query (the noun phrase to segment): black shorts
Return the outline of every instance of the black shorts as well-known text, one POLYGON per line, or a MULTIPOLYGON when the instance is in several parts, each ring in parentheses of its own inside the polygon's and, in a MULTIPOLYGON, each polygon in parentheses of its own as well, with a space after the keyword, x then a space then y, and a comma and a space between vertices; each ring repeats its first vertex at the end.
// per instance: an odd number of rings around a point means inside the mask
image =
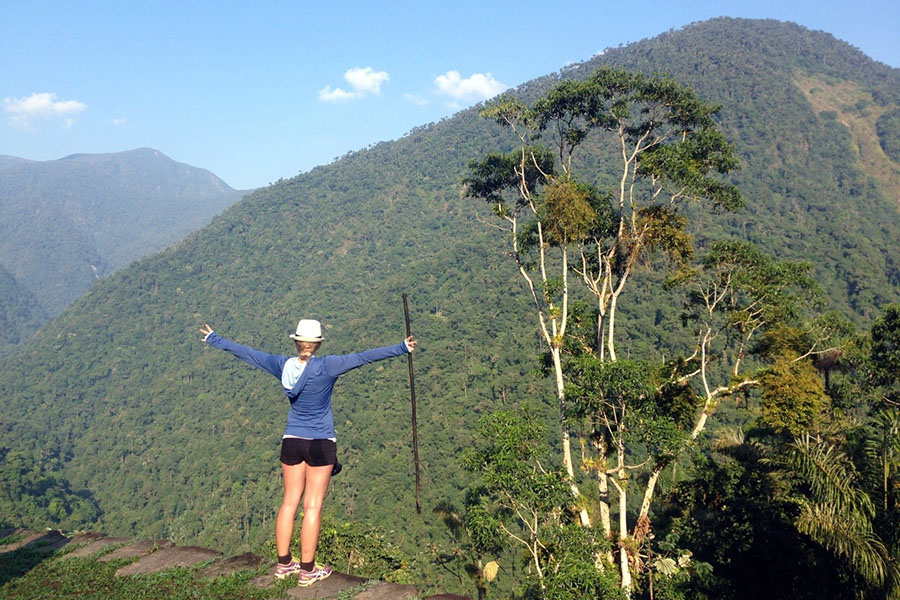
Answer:
POLYGON ((323 466, 336 464, 336 442, 326 439, 317 439, 283 438, 280 458, 281 462, 287 465, 295 465, 305 462, 310 466, 323 466))

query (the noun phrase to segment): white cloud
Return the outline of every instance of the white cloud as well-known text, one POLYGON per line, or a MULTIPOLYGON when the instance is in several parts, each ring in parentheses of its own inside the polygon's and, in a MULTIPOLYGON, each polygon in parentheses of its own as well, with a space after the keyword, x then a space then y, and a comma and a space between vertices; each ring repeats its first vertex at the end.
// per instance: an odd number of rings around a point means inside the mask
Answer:
POLYGON ((327 102, 339 102, 351 100, 357 98, 357 95, 339 88, 332 90, 330 86, 327 86, 318 92, 318 97, 320 101, 327 102))
POLYGON ((390 79, 387 71, 376 71, 371 67, 360 68, 354 67, 345 72, 344 78, 350 85, 353 91, 347 91, 341 88, 332 89, 330 84, 318 92, 319 101, 328 102, 340 102, 358 99, 370 94, 380 94, 382 84, 390 79))
POLYGON ((419 106, 424 106, 430 104, 428 99, 416 94, 403 93, 403 98, 412 104, 419 106))
POLYGON ((497 95, 508 87, 495 79, 491 74, 476 73, 467 78, 463 79, 458 71, 449 71, 445 74, 438 76, 433 80, 438 93, 448 96, 454 100, 471 100, 478 101, 487 99, 497 95))
POLYGON ((43 119, 47 120, 63 118, 65 127, 69 128, 74 122, 73 116, 87 109, 87 105, 81 102, 72 100, 62 101, 56 101, 56 94, 48 92, 35 93, 30 96, 16 99, 6 97, 3 101, 3 109, 9 116, 9 121, 12 126, 26 130, 30 130, 32 121, 36 119, 43 119))
POLYGON ((375 71, 369 66, 364 68, 354 68, 350 69, 345 73, 344 78, 354 89, 360 95, 367 93, 379 94, 382 82, 389 81, 389 74, 385 71, 375 71))

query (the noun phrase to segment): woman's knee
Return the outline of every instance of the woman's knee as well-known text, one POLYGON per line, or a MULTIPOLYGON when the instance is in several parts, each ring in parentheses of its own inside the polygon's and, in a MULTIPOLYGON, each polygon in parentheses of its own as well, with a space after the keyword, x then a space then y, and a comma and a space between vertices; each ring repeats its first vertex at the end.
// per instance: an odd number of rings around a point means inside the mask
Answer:
POLYGON ((284 496, 282 502, 281 509, 290 511, 291 509, 295 514, 298 509, 300 505, 300 496, 294 497, 284 496))
POLYGON ((304 513, 320 514, 322 509, 323 502, 323 498, 311 497, 305 497, 303 502, 304 508, 304 513))

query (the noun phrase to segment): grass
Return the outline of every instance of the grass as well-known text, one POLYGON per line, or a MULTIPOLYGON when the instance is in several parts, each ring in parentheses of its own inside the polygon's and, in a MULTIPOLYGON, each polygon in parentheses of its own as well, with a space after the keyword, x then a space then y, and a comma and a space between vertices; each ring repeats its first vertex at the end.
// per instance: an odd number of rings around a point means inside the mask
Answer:
POLYGON ((11 544, 18 542, 22 540, 26 537, 26 533, 18 533, 20 534, 15 534, 0 538, 0 546, 11 544))
MULTIPOLYGON (((256 587, 252 581, 260 576, 271 577, 271 564, 240 571, 234 574, 207 578, 199 578, 196 573, 218 559, 210 559, 194 566, 173 568, 150 574, 116 577, 115 573, 122 567, 140 559, 126 558, 104 562, 97 559, 114 551, 123 544, 112 544, 89 557, 66 556, 79 545, 71 544, 55 551, 32 544, 26 547, 0 554, 0 600, 135 600, 164 598, 168 600, 263 600, 285 597, 286 592, 296 585, 296 580, 275 581, 267 588, 256 587)), ((342 590, 337 596, 337 600, 351 600, 359 594, 380 584, 379 580, 369 580, 360 585, 342 590)))
POLYGON ((253 586, 251 580, 263 573, 263 569, 243 571, 232 575, 209 578, 196 578, 196 568, 174 568, 150 575, 115 577, 115 571, 136 559, 125 559, 103 563, 93 558, 64 558, 65 551, 50 553, 28 548, 24 548, 0 555, 0 598, 22 600, 52 599, 57 600, 75 599, 100 600, 150 599, 185 600, 208 599, 213 600, 266 599, 281 596, 289 584, 264 589, 253 586))
POLYGON ((836 113, 840 123, 847 127, 858 152, 856 159, 867 174, 875 178, 888 193, 900 187, 900 175, 896 164, 885 154, 880 145, 876 129, 876 121, 887 109, 876 104, 871 94, 856 84, 848 82, 833 85, 822 78, 798 76, 796 78, 796 83, 818 113, 829 111, 836 113), (858 102, 863 102, 866 106, 865 110, 861 111, 854 108, 858 102))

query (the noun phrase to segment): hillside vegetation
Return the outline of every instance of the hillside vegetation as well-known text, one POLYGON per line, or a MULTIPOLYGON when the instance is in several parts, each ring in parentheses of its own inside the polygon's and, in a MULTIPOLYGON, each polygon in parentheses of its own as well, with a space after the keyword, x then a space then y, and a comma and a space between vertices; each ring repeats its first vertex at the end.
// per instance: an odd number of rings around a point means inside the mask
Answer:
MULTIPOLYGON (((53 477, 64 479, 71 493, 95 503, 100 529, 122 535, 160 536, 233 550, 255 547, 270 536, 280 491, 277 456, 286 408, 275 380, 201 344, 198 328, 207 321, 222 335, 269 352, 291 353, 289 334, 300 317, 318 318, 326 325, 323 353, 340 353, 397 342, 404 336, 401 292, 410 294, 413 328, 422 345, 416 357, 420 450, 423 472, 423 516, 414 514, 411 439, 405 365, 396 360, 347 375, 335 390, 334 406, 342 473, 335 479, 325 508, 337 517, 367 522, 395 532, 396 541, 411 553, 446 539, 443 524, 430 511, 440 500, 459 500, 473 476, 460 467, 459 454, 478 440, 475 425, 481 415, 503 409, 541 414, 552 440, 560 418, 550 382, 540 373, 538 338, 529 299, 497 233, 485 223, 488 208, 462 194, 469 160, 513 147, 503 128, 479 117, 477 107, 253 193, 177 245, 102 279, 22 348, 0 375, 0 445, 38 463, 53 460, 53 477)), ((602 65, 667 74, 706 101, 722 104, 717 122, 743 165, 730 179, 743 194, 745 209, 734 213, 688 211, 695 244, 700 251, 723 239, 748 240, 779 259, 810 261, 829 308, 867 329, 886 303, 900 301, 897 130, 891 118, 900 106, 900 74, 829 35, 780 22, 716 19, 613 50, 513 90, 516 97, 530 103, 562 79, 584 79, 602 65)), ((664 276, 644 269, 620 311, 622 353, 658 360, 686 348, 691 334, 681 324, 681 296, 656 286, 664 276)), ((609 186, 614 174, 603 170, 615 149, 589 145, 578 167, 598 175, 594 185, 609 186)), ((35 507, 33 514, 33 525, 51 518, 35 507)), ((71 512, 53 516, 72 527, 71 512)), ((423 557, 417 569, 436 571, 423 557)))
POLYGON ((4 156, 0 163, 0 265, 15 281, 0 280, 0 313, 6 312, 8 318, 19 313, 25 313, 11 322, 19 336, 3 336, 5 344, 12 344, 49 317, 54 317, 98 280, 140 258, 173 244, 189 232, 206 224, 210 218, 238 200, 241 194, 207 171, 176 162, 151 148, 113 154, 74 155, 58 160, 39 162, 4 156), (37 302, 40 311, 34 312, 27 300, 17 300, 17 288, 37 302))

